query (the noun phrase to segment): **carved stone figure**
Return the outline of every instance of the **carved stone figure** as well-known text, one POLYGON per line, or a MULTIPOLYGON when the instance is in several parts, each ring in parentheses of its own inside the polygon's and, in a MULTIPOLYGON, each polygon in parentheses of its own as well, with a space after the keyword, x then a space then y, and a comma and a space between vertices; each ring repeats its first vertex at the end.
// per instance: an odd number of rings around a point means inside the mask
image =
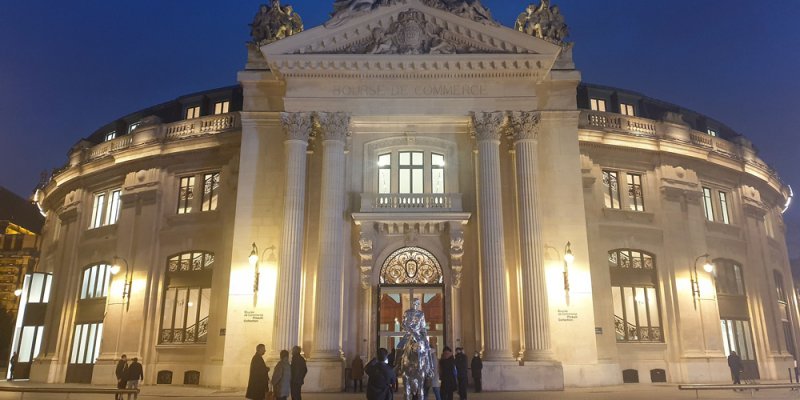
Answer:
POLYGON ((398 367, 398 373, 402 375, 405 388, 404 399, 423 398, 425 378, 433 375, 433 360, 431 355, 426 322, 420 299, 416 298, 412 300, 412 308, 405 311, 401 325, 404 335, 397 346, 400 350, 398 367))
POLYGON ((452 54, 462 52, 469 52, 471 48, 458 47, 445 36, 443 29, 427 20, 422 12, 415 10, 409 10, 399 14, 397 20, 390 25, 388 29, 377 28, 373 29, 371 38, 359 46, 355 46, 349 50, 354 53, 377 54, 403 54, 407 55, 424 54, 452 54))
POLYGON ((534 4, 529 5, 524 12, 519 15, 515 25, 515 29, 521 32, 564 46, 566 37, 569 36, 568 28, 558 6, 550 6, 550 0, 542 0, 538 6, 534 4))
MULTIPOLYGON (((491 13, 481 4, 480 0, 421 0, 423 4, 434 8, 438 8, 475 21, 496 25, 496 23, 492 18, 491 13)), ((351 17, 365 13, 383 6, 390 6, 399 3, 404 2, 404 0, 337 0, 334 4, 334 10, 332 14, 332 18, 326 25, 336 25, 351 17)))
POLYGON ((258 12, 254 18, 251 27, 251 31, 252 43, 259 45, 267 44, 294 34, 301 32, 303 29, 303 23, 301 18, 293 9, 291 5, 281 6, 279 0, 272 0, 271 5, 261 5, 258 12))

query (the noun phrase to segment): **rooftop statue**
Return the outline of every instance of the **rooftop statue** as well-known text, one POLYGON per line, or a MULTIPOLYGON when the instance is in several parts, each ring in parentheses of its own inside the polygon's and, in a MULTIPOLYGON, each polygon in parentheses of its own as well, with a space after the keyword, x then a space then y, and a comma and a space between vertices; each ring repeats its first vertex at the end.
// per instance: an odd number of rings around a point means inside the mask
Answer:
POLYGON ((553 43, 561 45, 565 45, 565 40, 569 33, 568 28, 558 6, 550 6, 550 0, 542 0, 541 4, 537 5, 533 4, 529 5, 524 12, 520 14, 515 24, 515 29, 522 32, 553 43))
MULTIPOLYGON (((419 0, 424 4, 431 7, 444 10, 474 21, 496 25, 488 9, 483 6, 479 0, 419 0)), ((336 0, 334 4, 334 10, 330 21, 325 25, 337 25, 348 18, 365 13, 383 6, 389 6, 402 3, 406 3, 406 0, 336 0)))
POLYGON ((397 367, 398 371, 402 376, 405 388, 404 399, 409 400, 423 398, 424 384, 426 377, 431 378, 433 374, 433 360, 428 337, 428 333, 424 313, 421 309, 421 300, 415 297, 412 301, 412 308, 404 312, 402 323, 404 335, 398 344, 400 361, 397 367))
POLYGON ((282 6, 279 0, 272 0, 271 5, 262 4, 251 25, 251 31, 252 43, 259 45, 267 44, 303 31, 303 23, 301 18, 293 9, 291 5, 282 6))

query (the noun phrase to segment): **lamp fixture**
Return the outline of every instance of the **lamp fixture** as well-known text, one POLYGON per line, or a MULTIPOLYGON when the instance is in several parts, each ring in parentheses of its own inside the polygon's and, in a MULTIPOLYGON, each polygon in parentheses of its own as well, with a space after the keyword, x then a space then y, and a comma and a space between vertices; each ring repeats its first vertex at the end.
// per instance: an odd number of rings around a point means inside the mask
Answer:
POLYGON ((710 255, 707 253, 701 255, 696 258, 690 271, 690 278, 692 293, 694 309, 697 310, 697 304, 700 298, 699 276, 698 274, 697 263, 701 260, 699 259, 705 258, 705 261, 703 265, 703 270, 711 274, 714 270, 714 265, 710 259, 710 255))
POLYGON ((569 294, 570 290, 569 275, 569 269, 571 265, 574 261, 575 257, 571 249, 571 242, 568 241, 565 246, 563 253, 563 258, 561 252, 556 248, 552 246, 545 245, 545 250, 550 249, 554 251, 563 262, 563 277, 565 296, 565 300, 567 306, 570 302, 570 298, 569 294))
POLYGON ((17 289, 13 292, 16 297, 22 296, 21 295, 23 291, 22 290, 22 289, 19 288, 17 289))
POLYGON ((112 261, 112 265, 110 269, 111 275, 117 275, 121 270, 121 266, 119 265, 119 261, 123 262, 125 266, 125 278, 122 297, 126 313, 129 309, 132 284, 133 271, 130 268, 128 263, 126 259, 118 256, 114 256, 112 261))
POLYGON ((266 248, 259 254, 259 250, 255 242, 252 242, 251 251, 248 260, 251 265, 254 269, 253 299, 253 307, 257 306, 259 285, 260 283, 260 279, 259 262, 267 251, 271 251, 266 260, 268 262, 274 262, 275 258, 274 251, 276 246, 270 246, 266 248))

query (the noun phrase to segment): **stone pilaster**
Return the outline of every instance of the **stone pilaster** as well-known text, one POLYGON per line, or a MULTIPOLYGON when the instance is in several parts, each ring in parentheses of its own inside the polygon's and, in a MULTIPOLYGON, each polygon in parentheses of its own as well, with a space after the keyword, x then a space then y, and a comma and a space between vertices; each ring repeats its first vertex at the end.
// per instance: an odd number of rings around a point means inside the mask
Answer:
POLYGON ((306 150, 312 126, 311 113, 281 113, 281 120, 286 136, 284 143, 286 159, 286 169, 284 203, 284 219, 280 251, 280 266, 276 291, 275 309, 274 342, 271 349, 275 354, 284 349, 289 350, 294 346, 299 345, 300 313, 300 298, 299 294, 301 289, 304 217, 307 154, 306 150))
POLYGON ((319 256, 317 276, 317 295, 315 305, 315 331, 313 349, 311 356, 314 360, 337 360, 341 358, 340 338, 341 328, 341 318, 342 278, 344 258, 345 238, 342 234, 344 226, 345 200, 345 149, 346 139, 349 133, 350 115, 342 113, 319 113, 318 117, 321 128, 321 134, 323 157, 320 211, 319 242, 319 256))
POLYGON ((514 360, 510 346, 510 326, 504 263, 505 254, 501 179, 499 149, 502 128, 506 119, 505 113, 473 113, 472 123, 478 146, 478 182, 479 202, 478 206, 480 230, 480 259, 482 268, 483 294, 484 358, 488 361, 514 360))
POLYGON ((537 174, 539 115, 530 111, 511 114, 509 135, 514 144, 516 168, 516 178, 518 201, 519 234, 521 261, 523 307, 522 312, 524 327, 525 351, 522 359, 528 361, 552 361, 553 355, 550 337, 549 313, 543 251, 544 247, 541 236, 541 207, 539 200, 537 174))

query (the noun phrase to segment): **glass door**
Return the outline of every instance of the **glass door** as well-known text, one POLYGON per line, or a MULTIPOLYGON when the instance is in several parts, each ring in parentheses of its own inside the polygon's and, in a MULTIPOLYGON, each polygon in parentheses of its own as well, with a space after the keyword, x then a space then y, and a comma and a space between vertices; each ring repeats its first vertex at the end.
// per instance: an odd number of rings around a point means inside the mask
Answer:
POLYGON ((385 348, 391 352, 391 349, 396 348, 403 335, 401 324, 404 312, 411 308, 412 299, 420 298, 428 329, 428 337, 432 346, 436 346, 440 351, 446 341, 446 319, 444 289, 440 284, 434 286, 380 286, 379 291, 378 320, 378 348, 385 348))

